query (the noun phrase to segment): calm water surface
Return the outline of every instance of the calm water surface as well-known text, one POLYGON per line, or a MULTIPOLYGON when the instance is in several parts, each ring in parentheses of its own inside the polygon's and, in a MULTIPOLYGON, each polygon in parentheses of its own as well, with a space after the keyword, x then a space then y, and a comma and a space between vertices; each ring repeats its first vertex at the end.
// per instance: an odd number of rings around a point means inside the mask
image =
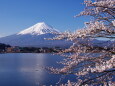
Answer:
MULTIPOLYGON (((56 63, 57 62, 58 62, 62 60, 63 59, 62 57, 50 54, 41 54, 43 53, 38 54, 32 53, 34 54, 28 53, 16 53, 18 54, 13 53, 11 54, 0 54, 0 86, 40 86, 44 85, 48 86, 52 84, 53 86, 57 85, 55 84, 61 79, 59 78, 63 75, 57 75, 48 73, 48 72, 41 67, 45 66, 43 67, 47 66, 60 67, 62 66, 56 63)), ((70 78, 72 78, 74 82, 75 78, 74 76, 66 76, 64 80, 63 78, 60 83, 60 84, 63 83, 67 82, 70 78)))

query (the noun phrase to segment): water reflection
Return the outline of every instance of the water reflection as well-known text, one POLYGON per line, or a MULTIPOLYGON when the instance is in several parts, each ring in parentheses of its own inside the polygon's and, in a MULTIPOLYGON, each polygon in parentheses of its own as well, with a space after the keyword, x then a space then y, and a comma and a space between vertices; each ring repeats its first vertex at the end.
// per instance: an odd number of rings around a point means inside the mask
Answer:
MULTIPOLYGON (((57 65, 56 62, 62 60, 62 57, 58 56, 54 56, 50 54, 32 54, 30 53, 26 54, 22 53, 17 53, 19 54, 0 54, 0 86, 39 86, 45 84, 47 86, 51 85, 49 84, 55 85, 59 80, 61 75, 55 75, 47 73, 47 71, 46 71, 41 67, 46 66, 52 66, 52 65, 56 67, 60 67, 60 65, 57 65)), ((64 80, 65 83, 68 79, 67 77, 67 80, 64 80)))

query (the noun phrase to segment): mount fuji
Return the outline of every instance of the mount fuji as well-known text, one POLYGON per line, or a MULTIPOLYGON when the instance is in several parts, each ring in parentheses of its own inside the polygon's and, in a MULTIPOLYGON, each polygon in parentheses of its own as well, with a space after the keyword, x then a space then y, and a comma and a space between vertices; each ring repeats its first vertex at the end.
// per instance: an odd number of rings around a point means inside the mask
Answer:
POLYGON ((71 45, 73 43, 69 42, 68 42, 64 40, 47 40, 43 38, 52 38, 56 36, 56 35, 52 33, 59 33, 59 31, 55 29, 51 26, 46 24, 47 23, 41 22, 39 23, 38 23, 18 33, 8 36, 0 38, 0 43, 11 44, 9 45, 14 46, 29 47, 67 47, 71 45))
POLYGON ((50 26, 43 22, 39 22, 41 23, 38 23, 32 26, 31 27, 24 30, 16 34, 19 35, 24 35, 28 34, 33 35, 40 35, 50 33, 58 33, 59 31, 55 29, 51 26, 50 26))

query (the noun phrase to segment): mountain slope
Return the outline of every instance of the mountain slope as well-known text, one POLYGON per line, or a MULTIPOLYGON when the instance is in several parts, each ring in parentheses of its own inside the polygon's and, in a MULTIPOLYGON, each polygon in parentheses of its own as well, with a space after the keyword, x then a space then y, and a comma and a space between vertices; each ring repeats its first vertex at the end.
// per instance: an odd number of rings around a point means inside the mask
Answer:
POLYGON ((50 40, 46 40, 43 38, 52 38, 56 36, 57 35, 51 34, 53 33, 57 33, 59 32, 52 27, 48 25, 43 22, 40 23, 38 23, 33 26, 22 31, 16 34, 0 38, 0 43, 4 43, 9 44, 13 46, 17 46, 28 47, 58 47, 56 46, 61 47, 66 47, 71 45, 71 42, 69 42, 69 43, 64 40, 52 40, 54 41, 50 40))

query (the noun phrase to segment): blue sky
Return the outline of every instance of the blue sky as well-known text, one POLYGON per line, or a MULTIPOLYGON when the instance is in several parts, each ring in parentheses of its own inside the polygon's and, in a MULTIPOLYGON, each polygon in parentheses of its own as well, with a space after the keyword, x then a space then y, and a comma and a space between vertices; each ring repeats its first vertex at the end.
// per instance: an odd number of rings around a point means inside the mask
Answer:
POLYGON ((33 25, 39 22, 46 22, 48 24, 61 31, 69 30, 74 31, 76 29, 83 27, 83 22, 88 21, 88 18, 86 17, 74 18, 74 16, 84 9, 84 5, 80 4, 85 0, 0 0, 0 36, 4 36, 9 35, 16 33, 33 25))

